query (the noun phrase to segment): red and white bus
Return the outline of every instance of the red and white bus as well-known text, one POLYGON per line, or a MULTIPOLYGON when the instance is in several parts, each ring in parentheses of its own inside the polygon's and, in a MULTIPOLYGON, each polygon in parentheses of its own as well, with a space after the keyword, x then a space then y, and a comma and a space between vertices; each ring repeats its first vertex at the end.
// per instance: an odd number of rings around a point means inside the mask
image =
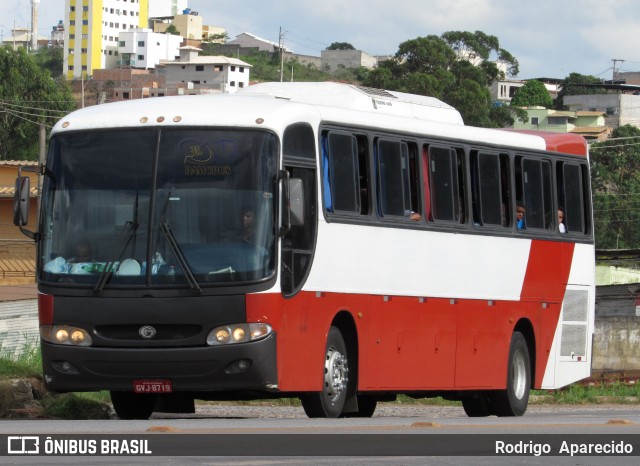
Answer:
MULTIPOLYGON (((189 412, 197 399, 236 399, 298 397, 310 417, 372 416, 377 402, 400 394, 461 400, 468 416, 523 415, 531 389, 555 389, 589 376, 594 314, 594 252, 587 145, 582 137, 557 133, 527 134, 465 126, 457 110, 433 98, 335 83, 264 83, 231 95, 168 97, 100 105, 73 112, 55 125, 45 166, 38 231, 25 231, 37 240, 40 331, 46 387, 58 391, 110 390, 116 412, 123 418, 144 418, 157 411, 189 412)), ((18 177, 15 223, 25 228, 27 177, 18 177)))

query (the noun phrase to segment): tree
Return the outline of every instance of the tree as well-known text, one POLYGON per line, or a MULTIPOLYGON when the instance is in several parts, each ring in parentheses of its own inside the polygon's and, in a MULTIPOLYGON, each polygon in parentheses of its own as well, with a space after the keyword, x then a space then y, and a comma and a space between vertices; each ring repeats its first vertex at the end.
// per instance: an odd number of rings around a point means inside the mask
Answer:
POLYGON ((166 28, 165 33, 167 34, 176 35, 180 35, 180 33, 177 28, 174 24, 171 24, 166 28))
POLYGON ((640 248, 640 231, 637 227, 640 222, 640 128, 630 125, 624 125, 614 130, 610 139, 604 142, 593 144, 590 150, 591 172, 593 195, 594 223, 596 238, 596 248, 613 249, 640 248))
POLYGON ((216 43, 220 43, 224 44, 229 38, 229 36, 227 32, 223 32, 223 33, 214 34, 210 34, 207 38, 202 41, 206 43, 209 42, 216 43))
POLYGON ((7 46, 0 48, 0 159, 36 160, 38 156, 38 134, 40 125, 50 127, 62 116, 75 108, 71 92, 65 81, 52 79, 47 70, 40 69, 33 58, 22 48, 14 50, 7 46))
POLYGON ((511 101, 511 106, 518 107, 522 107, 541 106, 547 108, 553 108, 553 100, 545 86, 541 81, 535 80, 529 80, 523 86, 516 90, 511 101))
POLYGON ((59 47, 41 47, 33 56, 36 63, 40 68, 47 69, 52 77, 58 77, 63 75, 63 65, 64 63, 63 48, 59 47))
POLYGON ((572 73, 562 81, 556 102, 556 109, 562 109, 563 105, 563 100, 565 96, 574 95, 606 94, 607 92, 604 88, 598 87, 590 87, 602 83, 602 80, 596 77, 589 75, 584 75, 577 73, 572 73))
POLYGON ((517 60, 508 52, 500 47, 497 37, 488 35, 480 31, 473 32, 449 31, 440 36, 431 35, 406 41, 401 44, 393 59, 384 62, 365 77, 364 85, 435 97, 457 108, 466 124, 489 127, 502 127, 514 122, 508 110, 493 110, 488 86, 494 81, 503 78, 505 74, 511 76, 517 74, 519 68, 517 60))
POLYGON ((335 42, 330 45, 330 46, 325 49, 328 50, 355 50, 355 47, 349 43, 345 42, 335 42))

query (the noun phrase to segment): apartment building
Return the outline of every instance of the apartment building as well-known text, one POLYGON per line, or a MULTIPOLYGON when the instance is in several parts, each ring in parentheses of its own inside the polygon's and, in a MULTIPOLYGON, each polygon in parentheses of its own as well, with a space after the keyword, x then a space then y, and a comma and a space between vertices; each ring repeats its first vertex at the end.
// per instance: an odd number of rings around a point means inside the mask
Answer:
POLYGON ((153 69, 159 64, 161 60, 171 60, 178 59, 180 55, 180 48, 183 37, 174 35, 155 33, 149 29, 138 28, 119 33, 118 54, 117 66, 125 68, 153 69))
POLYGON ((248 86, 251 65, 238 59, 221 56, 199 56, 200 49, 190 46, 185 46, 180 49, 180 59, 176 61, 164 61, 159 64, 156 71, 160 87, 156 89, 151 89, 151 96, 160 96, 182 94, 235 93, 237 90, 248 86))
MULTIPOLYGON (((150 0, 65 0, 65 24, 67 31, 65 36, 64 69, 67 79, 89 77, 94 69, 112 68, 116 66, 118 59, 118 37, 120 32, 136 28, 145 27, 148 22, 149 6, 150 0)), ((173 0, 152 0, 156 2, 170 2, 173 0)))

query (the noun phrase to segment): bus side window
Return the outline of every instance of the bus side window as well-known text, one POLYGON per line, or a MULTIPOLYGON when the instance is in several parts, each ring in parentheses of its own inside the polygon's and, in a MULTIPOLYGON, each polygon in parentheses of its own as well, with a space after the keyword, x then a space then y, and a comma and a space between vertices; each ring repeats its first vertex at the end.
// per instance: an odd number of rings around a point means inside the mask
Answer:
POLYGON ((454 148, 450 148, 431 146, 429 150, 429 180, 431 207, 431 212, 435 221, 451 221, 465 223, 464 184, 464 154, 462 150, 458 151, 454 148))
POLYGON ((563 189, 558 191, 563 195, 558 201, 558 206, 564 209, 564 221, 566 232, 571 233, 579 233, 583 234, 587 233, 586 217, 584 214, 586 208, 585 191, 585 180, 583 180, 583 171, 581 165, 572 163, 561 163, 558 171, 561 177, 559 184, 563 189))
POLYGON ((526 228, 547 229, 551 229, 555 223, 555 215, 553 211, 551 176, 551 166, 548 160, 541 160, 518 157, 521 163, 518 164, 521 169, 517 171, 516 175, 517 189, 517 203, 525 208, 525 220, 526 228))
POLYGON ((358 146, 356 138, 351 134, 332 132, 323 137, 323 178, 325 202, 325 207, 329 212, 359 213, 361 197, 359 184, 360 184, 358 153, 358 146))
POLYGON ((474 223, 478 225, 509 226, 508 208, 509 204, 508 187, 508 176, 505 172, 508 166, 508 157, 504 154, 472 153, 471 157, 472 163, 472 176, 474 223))
POLYGON ((381 216, 395 216, 417 220, 421 219, 419 202, 418 181, 416 166, 416 150, 415 145, 410 145, 404 142, 383 140, 378 140, 377 144, 378 196, 379 211, 381 216))

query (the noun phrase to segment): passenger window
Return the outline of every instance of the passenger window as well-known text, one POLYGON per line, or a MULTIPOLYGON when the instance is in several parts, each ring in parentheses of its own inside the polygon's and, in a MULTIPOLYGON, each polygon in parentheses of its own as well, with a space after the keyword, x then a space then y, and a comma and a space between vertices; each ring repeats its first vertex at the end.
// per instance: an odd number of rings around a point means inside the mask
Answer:
POLYGON ((338 133, 331 133, 323 138, 323 175, 325 208, 331 212, 360 212, 359 164, 357 156, 358 148, 356 137, 350 134, 338 133))
POLYGON ((474 222, 477 225, 510 226, 509 208, 510 204, 509 197, 508 155, 504 154, 473 153, 471 157, 472 163, 472 175, 474 222))
POLYGON ((555 223, 553 210, 551 176, 551 166, 548 160, 539 160, 517 157, 521 162, 519 165, 521 169, 516 171, 517 193, 517 209, 524 209, 524 228, 519 227, 521 230, 525 228, 547 229, 551 229, 555 223))
POLYGON ((558 206, 563 209, 565 231, 569 233, 587 233, 585 213, 585 203, 584 189, 585 183, 583 179, 582 167, 578 164, 562 163, 559 171, 563 179, 558 183, 560 184, 558 206))
POLYGON ((453 148, 449 148, 430 146, 429 151, 429 179, 431 210, 431 215, 435 221, 454 221, 464 224, 465 218, 464 193, 464 154, 461 150, 457 151, 453 148))
POLYGON ((378 180, 378 203, 380 216, 396 216, 416 220, 420 220, 419 198, 416 153, 415 145, 409 146, 406 142, 383 140, 379 140, 377 144, 378 180))

